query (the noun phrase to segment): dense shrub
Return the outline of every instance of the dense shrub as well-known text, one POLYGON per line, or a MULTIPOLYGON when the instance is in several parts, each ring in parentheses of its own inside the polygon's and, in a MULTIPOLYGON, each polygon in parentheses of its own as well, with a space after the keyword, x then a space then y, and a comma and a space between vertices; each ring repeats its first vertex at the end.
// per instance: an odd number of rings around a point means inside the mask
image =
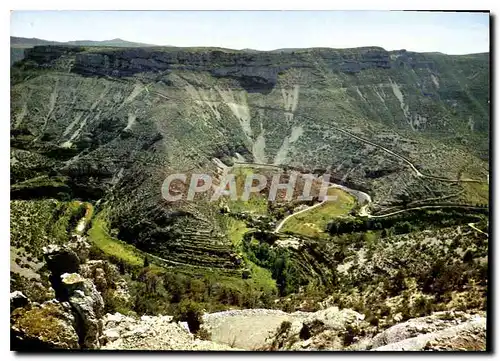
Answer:
POLYGON ((281 296, 290 294, 298 291, 300 285, 308 281, 301 278, 296 265, 294 263, 291 258, 290 250, 278 247, 272 247, 266 242, 261 242, 253 240, 249 240, 245 239, 243 245, 249 260, 262 267, 268 269, 272 272, 272 276, 276 281, 279 292, 281 296))
POLYGON ((202 315, 203 317, 203 308, 200 304, 190 300, 183 300, 179 305, 177 312, 174 316, 174 321, 183 321, 188 323, 188 326, 191 333, 197 333, 200 331, 200 327, 203 322, 202 315))

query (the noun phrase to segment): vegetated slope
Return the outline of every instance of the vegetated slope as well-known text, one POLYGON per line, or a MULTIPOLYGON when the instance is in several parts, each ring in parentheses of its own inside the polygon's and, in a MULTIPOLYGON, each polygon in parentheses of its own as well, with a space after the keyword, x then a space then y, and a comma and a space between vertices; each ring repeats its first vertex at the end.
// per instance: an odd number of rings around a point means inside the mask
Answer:
MULTIPOLYGON (((11 124, 11 198, 26 200, 53 198, 65 201, 75 199, 97 203, 93 235, 98 234, 101 244, 118 239, 158 257, 157 262, 178 269, 219 270, 231 277, 240 277, 246 266, 230 238, 227 217, 220 214, 220 206, 202 195, 194 202, 166 202, 161 195, 162 182, 171 173, 218 173, 217 159, 229 165, 240 156, 250 162, 275 164, 320 173, 328 170, 336 181, 369 193, 377 207, 386 207, 405 199, 418 200, 456 195, 457 202, 487 203, 489 96, 488 54, 453 56, 400 51, 388 52, 380 48, 336 49, 307 49, 283 53, 271 52, 248 53, 223 49, 109 48, 74 46, 37 46, 26 51, 26 58, 12 67, 11 124), (418 176, 400 157, 410 160, 420 172, 452 180, 447 182, 418 176), (359 138, 390 149, 397 157, 359 138), (478 183, 452 181, 463 179, 478 179, 478 183)), ((334 271, 323 268, 317 251, 313 258, 307 253, 302 256, 304 269, 314 269, 327 277, 334 271)))

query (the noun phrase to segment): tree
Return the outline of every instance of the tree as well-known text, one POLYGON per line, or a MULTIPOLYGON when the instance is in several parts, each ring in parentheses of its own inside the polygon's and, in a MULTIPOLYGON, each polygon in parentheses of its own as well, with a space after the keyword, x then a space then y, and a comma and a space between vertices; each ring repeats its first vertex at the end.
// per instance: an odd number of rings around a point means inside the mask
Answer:
POLYGON ((197 303, 190 300, 183 300, 179 305, 177 316, 173 316, 175 321, 183 321, 188 323, 188 326, 191 333, 197 333, 200 329, 201 325, 203 322, 202 315, 203 317, 203 311, 201 305, 197 303))
POLYGON ((407 221, 403 222, 398 222, 395 226, 395 233, 398 234, 402 234, 409 233, 413 230, 413 226, 407 221))
POLYGON ((404 193, 400 195, 399 194, 399 199, 402 203, 403 207, 406 207, 411 200, 410 196, 405 193, 404 193))

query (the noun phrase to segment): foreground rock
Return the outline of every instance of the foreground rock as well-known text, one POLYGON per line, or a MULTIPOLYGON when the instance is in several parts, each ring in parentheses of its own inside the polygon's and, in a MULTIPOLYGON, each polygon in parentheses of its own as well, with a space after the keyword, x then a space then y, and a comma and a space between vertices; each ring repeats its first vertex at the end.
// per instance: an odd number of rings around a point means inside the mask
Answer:
POLYGON ((61 303, 55 300, 46 302, 41 305, 31 305, 25 308, 19 308, 15 309, 11 316, 11 349, 16 350, 33 351, 43 349, 75 349, 79 348, 79 339, 76 329, 76 320, 71 310, 71 306, 67 303, 61 303))
POLYGON ((248 350, 266 350, 270 351, 289 350, 302 350, 306 351, 323 350, 400 350, 486 350, 486 315, 454 311, 450 312, 437 312, 429 316, 412 319, 393 326, 381 332, 364 320, 364 316, 350 309, 339 309, 334 306, 315 312, 302 312, 286 313, 281 311, 261 309, 227 311, 204 315, 202 328, 208 331, 212 336, 212 341, 248 350))
MULTIPOLYGON (((104 300, 91 279, 86 278, 79 274, 81 263, 88 255, 88 244, 82 237, 73 237, 73 241, 64 246, 50 245, 44 249, 45 260, 50 274, 49 278, 54 289, 56 299, 45 302, 41 307, 37 304, 31 305, 26 297, 21 292, 12 292, 11 297, 11 310, 15 311, 11 315, 11 330, 14 336, 15 347, 24 349, 35 348, 71 348, 98 349, 100 345, 99 340, 102 335, 102 319, 104 312, 104 300)), ((84 269, 89 275, 104 278, 103 271, 91 273, 92 267, 87 265, 84 269)))
POLYGON ((102 294, 107 295, 106 300, 125 303, 130 301, 126 283, 120 276, 115 266, 100 260, 81 263, 88 248, 84 239, 76 239, 72 247, 50 246, 46 249, 46 261, 56 293, 56 299, 42 303, 31 302, 22 292, 11 292, 11 349, 16 350, 64 349, 144 350, 378 350, 486 350, 486 314, 471 314, 464 312, 438 312, 428 316, 408 320, 380 332, 377 327, 366 322, 363 315, 350 309, 340 309, 328 303, 324 304, 324 309, 314 312, 298 312, 288 313, 279 310, 259 309, 233 310, 203 315, 202 327, 196 336, 191 333, 186 323, 173 322, 171 316, 155 316, 129 317, 119 313, 104 315, 104 302, 102 294))
POLYGON ((368 347, 376 351, 410 351, 433 350, 473 350, 477 351, 482 350, 486 350, 486 318, 482 315, 473 315, 462 312, 439 312, 430 316, 414 319, 394 326, 377 335, 368 343, 368 347))
POLYGON ((97 290, 94 284, 89 280, 84 278, 78 274, 73 273, 71 274, 63 274, 61 277, 63 286, 69 296, 69 302, 75 312, 80 332, 80 342, 83 348, 94 349, 100 347, 99 339, 102 334, 102 318, 104 311, 104 303, 101 295, 97 290))
POLYGON ((263 349, 268 350, 343 350, 347 346, 357 341, 363 335, 369 327, 368 323, 364 321, 364 315, 349 309, 343 309, 341 310, 337 307, 331 307, 312 313, 306 312, 296 312, 291 314, 294 318, 292 322, 280 326, 271 337, 268 338, 263 349))
POLYGON ((180 324, 172 321, 172 316, 143 316, 139 318, 128 317, 116 312, 114 315, 108 314, 104 316, 104 334, 101 341, 106 344, 101 349, 110 350, 211 350, 215 351, 222 350, 238 350, 229 346, 195 338, 187 329, 180 324))
POLYGON ((249 350, 263 349, 268 350, 290 349, 294 350, 305 349, 321 349, 326 347, 324 340, 316 339, 315 334, 320 332, 324 336, 323 331, 327 331, 330 341, 328 345, 332 348, 342 349, 344 336, 352 328, 361 328, 361 324, 366 325, 363 315, 348 309, 340 310, 335 306, 312 313, 302 312, 287 313, 279 310, 257 309, 227 311, 204 315, 202 328, 211 333, 213 341, 249 350))
POLYGON ((29 300, 22 292, 16 291, 11 293, 10 297, 11 319, 11 332, 13 336, 13 349, 23 349, 69 348, 98 349, 103 333, 104 302, 102 294, 106 295, 108 301, 116 302, 126 306, 131 301, 126 282, 120 276, 117 268, 106 261, 101 260, 82 262, 88 259, 90 246, 83 236, 73 235, 71 242, 65 245, 50 245, 44 248, 44 256, 47 267, 50 273, 49 279, 55 292, 55 298, 40 305, 36 303, 31 304, 29 300))

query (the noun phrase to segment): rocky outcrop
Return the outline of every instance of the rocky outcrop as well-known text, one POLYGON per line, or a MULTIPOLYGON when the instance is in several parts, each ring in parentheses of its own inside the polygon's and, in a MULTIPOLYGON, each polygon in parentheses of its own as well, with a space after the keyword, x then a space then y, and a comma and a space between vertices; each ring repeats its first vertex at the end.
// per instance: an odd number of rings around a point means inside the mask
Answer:
POLYGON ((364 315, 358 313, 349 309, 344 309, 340 310, 338 307, 331 307, 315 312, 296 312, 291 314, 295 318, 287 325, 281 325, 274 335, 268 339, 263 349, 278 350, 321 350, 325 349, 336 350, 342 350, 347 346, 357 341, 364 334, 364 330, 370 325, 364 321, 364 315))
POLYGON ((43 248, 46 265, 50 273, 49 279, 55 292, 57 299, 65 301, 67 300, 69 296, 66 292, 61 283, 61 276, 66 273, 75 273, 79 271, 80 263, 81 261, 76 252, 67 246, 50 245, 43 248))
POLYGON ((447 312, 437 312, 429 316, 412 319, 395 325, 369 339, 362 340, 351 348, 358 350, 422 350, 427 347, 437 349, 441 347, 452 349, 460 348, 457 346, 452 347, 452 341, 444 342, 443 339, 466 338, 473 333, 472 339, 477 339, 474 347, 478 346, 478 342, 482 340, 482 347, 484 350, 485 344, 485 329, 486 321, 485 317, 481 315, 455 311, 447 312))
POLYGON ((377 351, 464 350, 486 350, 486 319, 484 314, 471 314, 464 312, 438 312, 429 316, 412 319, 393 326, 377 334, 374 327, 364 320, 364 316, 352 310, 331 306, 316 312, 298 312, 288 313, 279 310, 255 309, 225 311, 204 315, 202 328, 198 336, 192 334, 186 324, 173 321, 173 316, 126 316, 119 313, 103 315, 104 304, 101 295, 91 281, 75 273, 61 275, 63 286, 69 296, 69 302, 49 301, 43 304, 31 303, 19 293, 14 293, 12 299, 20 299, 25 307, 16 307, 11 316, 12 349, 26 350, 28 346, 34 349, 77 348, 115 350, 308 350, 373 350, 377 351))
POLYGON ((37 303, 32 303, 20 292, 12 292, 11 297, 11 322, 12 348, 18 350, 41 349, 52 349, 56 348, 69 349, 75 348, 96 349, 100 347, 100 339, 103 331, 102 322, 104 311, 104 303, 101 295, 91 281, 76 273, 65 273, 61 275, 60 290, 65 296, 63 301, 55 299, 46 302, 41 305, 37 303))
POLYGON ((26 58, 42 66, 56 66, 51 64, 58 58, 73 56, 71 71, 84 76, 102 76, 125 77, 140 73, 153 72, 151 73, 168 72, 176 69, 194 71, 206 71, 217 77, 229 77, 238 79, 243 87, 249 91, 272 87, 277 83, 279 73, 291 68, 312 68, 311 57, 320 59, 330 70, 347 73, 357 73, 364 70, 376 68, 385 69, 399 67, 419 68, 426 67, 434 69, 433 63, 420 54, 401 51, 389 52, 381 48, 373 47, 340 50, 325 48, 286 52, 270 52, 248 53, 234 50, 204 49, 200 51, 193 51, 170 48, 160 50, 156 48, 130 48, 118 50, 99 49, 82 52, 82 48, 76 47, 38 46, 26 51, 26 58))
POLYGON ((315 312, 301 312, 287 313, 275 310, 242 310, 226 311, 204 315, 204 323, 202 327, 212 335, 212 340, 219 343, 235 345, 247 350, 269 350, 273 351, 284 350, 408 350, 486 350, 486 318, 480 314, 470 314, 463 312, 438 312, 426 317, 416 318, 393 326, 377 334, 375 328, 364 320, 364 316, 350 309, 339 309, 334 306, 315 312), (265 341, 254 336, 271 333, 265 341))
POLYGON ((65 302, 60 303, 56 300, 46 302, 41 305, 33 304, 27 307, 15 309, 11 315, 11 349, 15 350, 30 351, 34 351, 44 349, 75 349, 79 348, 79 338, 76 329, 76 321, 69 304, 65 302))
POLYGON ((55 299, 47 302, 40 307, 37 303, 32 305, 24 294, 18 291, 11 293, 11 308, 13 324, 12 331, 16 336, 16 345, 26 349, 28 345, 34 344, 34 347, 49 348, 73 348, 96 349, 101 346, 100 342, 103 332, 104 301, 101 292, 106 293, 109 299, 124 305, 130 302, 130 298, 126 281, 120 277, 117 267, 104 260, 92 260, 85 262, 89 257, 90 246, 84 237, 74 234, 66 245, 50 245, 43 249, 47 268, 50 272, 49 278, 55 291, 55 299), (71 335, 63 333, 60 340, 59 333, 49 333, 49 326, 45 327, 40 318, 44 317, 50 318, 49 324, 56 332, 59 327, 69 326, 71 335), (76 334, 76 345, 73 341, 76 334))
POLYGON ((49 270, 54 274, 58 274, 60 275, 67 272, 74 272, 78 271, 79 267, 81 261, 76 252, 67 246, 50 245, 43 248, 46 263, 49 270))
POLYGON ((87 278, 92 279, 95 285, 100 292, 102 292, 107 289, 110 285, 108 281, 110 274, 105 272, 111 268, 107 266, 110 264, 102 260, 93 260, 81 266, 81 275, 87 278))
POLYGON ((225 311, 204 315, 202 328, 212 335, 213 341, 251 350, 255 349, 280 350, 324 349, 322 348, 340 349, 344 348, 344 339, 348 339, 353 334, 350 343, 357 341, 353 331, 369 325, 363 320, 364 316, 349 309, 340 310, 336 306, 315 312, 299 312, 287 313, 279 310, 253 309, 225 311))
MULTIPOLYGON (((45 329, 35 328, 35 330, 17 327, 20 331, 14 332, 34 333, 34 335, 18 338, 19 343, 27 338, 32 341, 38 339, 48 347, 74 348, 79 347, 90 349, 100 348, 99 339, 102 334, 102 323, 101 319, 104 313, 104 300, 92 280, 102 281, 100 285, 103 288, 107 287, 105 271, 100 268, 91 273, 92 264, 84 266, 88 279, 78 273, 82 262, 88 258, 90 247, 84 238, 73 234, 71 241, 64 246, 56 245, 50 245, 44 248, 44 255, 47 268, 50 272, 49 279, 55 292, 56 299, 48 306, 39 310, 35 307, 32 311, 22 313, 23 317, 19 318, 22 325, 39 325, 38 317, 43 317, 47 313, 52 314, 64 304, 64 315, 60 312, 56 314, 52 327, 66 322, 70 319, 77 337, 77 345, 67 342, 65 344, 60 341, 57 334, 52 334, 45 329)), ((18 305, 26 306, 27 302, 22 298, 20 294, 16 294, 11 300, 11 308, 18 305)))
POLYGON ((198 339, 179 323, 172 322, 172 316, 144 316, 137 318, 125 316, 119 313, 105 315, 104 320, 104 334, 101 341, 106 344, 101 349, 108 350, 238 350, 229 346, 215 343, 210 341, 198 339))
POLYGON ((75 312, 80 338, 80 343, 83 348, 94 349, 100 347, 99 339, 102 334, 102 318, 104 311, 104 302, 101 295, 97 290, 94 284, 90 281, 75 273, 70 274, 66 273, 61 276, 63 286, 69 296, 69 302, 75 312))
POLYGON ((81 265, 80 274, 84 277, 92 280, 98 290, 103 296, 105 293, 107 298, 112 298, 115 302, 124 306, 130 305, 131 299, 126 281, 121 277, 116 266, 105 260, 92 260, 81 265))
POLYGON ((444 351, 486 351, 486 318, 479 316, 455 326, 441 330, 420 335, 376 348, 374 351, 444 351))

